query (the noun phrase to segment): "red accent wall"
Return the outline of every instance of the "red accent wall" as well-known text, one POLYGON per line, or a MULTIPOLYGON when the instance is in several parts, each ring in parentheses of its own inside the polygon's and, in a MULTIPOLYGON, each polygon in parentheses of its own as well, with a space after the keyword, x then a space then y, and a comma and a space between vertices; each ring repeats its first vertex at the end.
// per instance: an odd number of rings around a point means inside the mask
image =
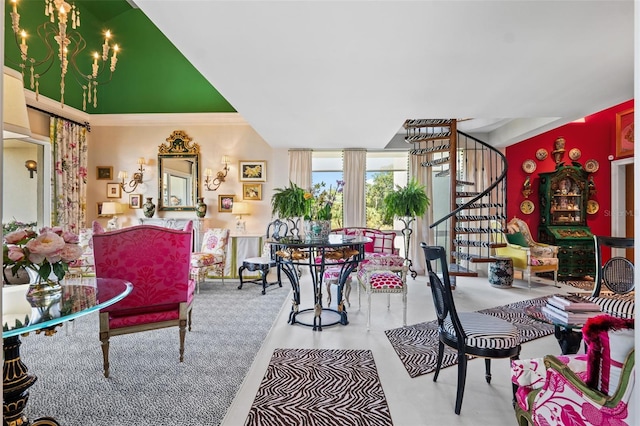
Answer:
POLYGON ((611 171, 609 155, 615 156, 616 113, 633 107, 635 101, 631 100, 586 117, 584 123, 571 123, 507 147, 505 153, 508 165, 507 178, 507 211, 508 219, 516 216, 526 221, 533 235, 537 240, 540 219, 539 202, 539 173, 553 171, 556 165, 552 155, 555 140, 563 136, 566 142, 563 162, 570 165, 569 151, 573 148, 579 148, 582 156, 576 161, 583 165, 592 158, 599 163, 599 168, 593 175, 597 191, 593 199, 599 203, 599 211, 595 214, 587 215, 587 224, 595 235, 611 235, 611 185, 610 181, 611 171), (532 193, 528 199, 532 201, 536 208, 532 214, 526 215, 520 211, 520 203, 526 199, 522 194, 523 185, 527 175, 521 167, 526 159, 532 159, 537 166, 530 179, 532 193), (549 156, 540 162, 536 157, 536 151, 541 148, 547 149, 549 156))

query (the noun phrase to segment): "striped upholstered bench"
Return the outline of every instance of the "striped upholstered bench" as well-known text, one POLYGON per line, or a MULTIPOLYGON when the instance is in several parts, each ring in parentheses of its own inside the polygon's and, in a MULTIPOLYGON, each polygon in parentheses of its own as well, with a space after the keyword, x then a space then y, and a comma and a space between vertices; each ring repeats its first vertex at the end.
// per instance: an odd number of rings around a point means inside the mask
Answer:
POLYGON ((603 312, 617 317, 635 319, 635 297, 633 293, 630 294, 622 295, 613 295, 609 297, 604 296, 594 297, 593 296, 585 297, 585 299, 598 304, 601 308, 603 312))

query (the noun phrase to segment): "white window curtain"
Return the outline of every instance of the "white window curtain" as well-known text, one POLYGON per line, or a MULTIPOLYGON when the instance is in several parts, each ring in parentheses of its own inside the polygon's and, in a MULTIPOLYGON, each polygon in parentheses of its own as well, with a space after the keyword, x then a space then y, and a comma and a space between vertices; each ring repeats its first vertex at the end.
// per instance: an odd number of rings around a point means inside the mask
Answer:
POLYGON ((86 136, 87 130, 84 126, 53 116, 50 120, 50 138, 52 142, 52 157, 54 171, 52 181, 52 224, 60 226, 65 230, 79 234, 80 230, 85 227, 86 215, 86 206, 88 150, 86 136))
MULTIPOLYGON (((429 245, 434 245, 433 232, 429 231, 429 226, 433 221, 433 211, 430 206, 423 217, 417 217, 415 221, 412 225, 413 232, 411 236, 408 258, 412 260, 413 269, 419 274, 424 274, 426 267, 424 253, 419 244, 423 241, 429 245)), ((420 164, 429 159, 430 155, 413 155, 409 154, 409 173, 410 179, 415 179, 420 184, 424 185, 426 189, 426 193, 430 201, 430 205, 434 203, 432 188, 432 173, 430 167, 424 167, 420 164)))
POLYGON ((362 149, 347 149, 343 151, 343 173, 345 184, 343 195, 344 227, 358 227, 365 226, 366 220, 365 211, 366 207, 365 202, 365 190, 366 150, 362 149))
POLYGON ((310 188, 312 183, 312 150, 308 149, 291 149, 289 152, 289 180, 304 189, 310 188))

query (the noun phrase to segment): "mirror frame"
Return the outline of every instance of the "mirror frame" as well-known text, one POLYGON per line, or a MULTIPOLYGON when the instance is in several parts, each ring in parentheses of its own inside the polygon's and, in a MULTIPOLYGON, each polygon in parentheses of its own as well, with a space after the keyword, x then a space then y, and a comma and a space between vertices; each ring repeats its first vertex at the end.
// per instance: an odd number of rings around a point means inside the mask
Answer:
POLYGON ((197 200, 200 196, 199 183, 199 159, 200 149, 198 144, 193 141, 183 130, 176 130, 166 139, 166 143, 159 145, 158 158, 158 211, 195 211, 197 206, 197 200), (193 199, 190 204, 182 206, 168 206, 164 205, 163 190, 163 159, 177 159, 179 158, 194 158, 194 169, 192 172, 192 187, 193 199))

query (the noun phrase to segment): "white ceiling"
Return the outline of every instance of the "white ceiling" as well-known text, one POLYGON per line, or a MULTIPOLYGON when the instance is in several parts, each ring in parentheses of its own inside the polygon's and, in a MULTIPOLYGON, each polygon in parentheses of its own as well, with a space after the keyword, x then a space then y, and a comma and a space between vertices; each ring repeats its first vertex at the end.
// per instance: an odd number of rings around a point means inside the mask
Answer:
POLYGON ((634 4, 633 0, 575 1, 478 1, 236 1, 134 0, 139 7, 272 147, 344 148, 349 147, 383 148, 388 145, 406 118, 473 118, 460 125, 460 129, 483 136, 485 141, 499 148, 633 98, 634 67, 634 4))

